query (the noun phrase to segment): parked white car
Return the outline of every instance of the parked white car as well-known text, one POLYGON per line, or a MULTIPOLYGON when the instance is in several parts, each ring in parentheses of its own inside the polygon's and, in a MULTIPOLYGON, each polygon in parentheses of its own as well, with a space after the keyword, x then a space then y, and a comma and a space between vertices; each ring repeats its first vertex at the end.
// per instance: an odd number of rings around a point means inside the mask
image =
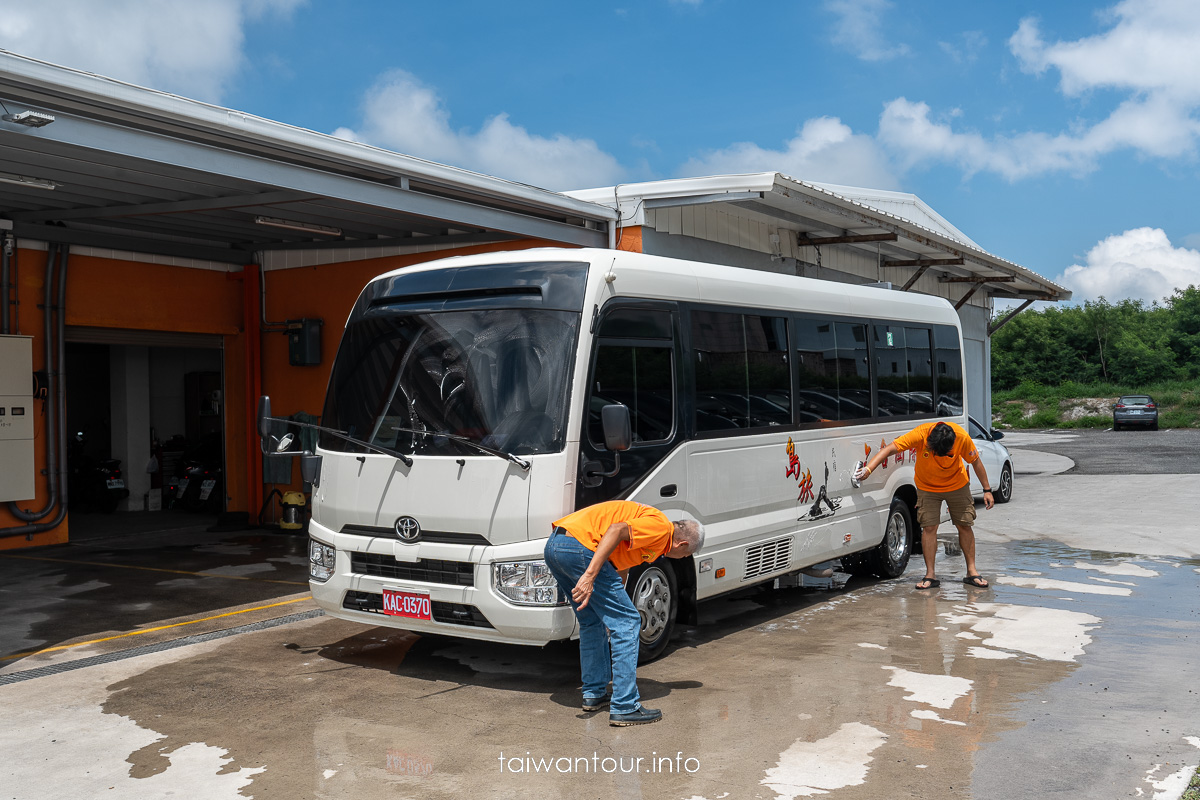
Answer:
MULTIPOLYGON (((974 418, 968 417, 968 432, 975 442, 991 485, 995 502, 1000 503, 1008 503, 1012 496, 1014 471, 1012 455, 1008 449, 997 441, 1004 436, 1000 431, 984 429, 974 418)), ((983 488, 972 468, 968 468, 971 480, 971 490, 974 496, 982 496, 983 488)))

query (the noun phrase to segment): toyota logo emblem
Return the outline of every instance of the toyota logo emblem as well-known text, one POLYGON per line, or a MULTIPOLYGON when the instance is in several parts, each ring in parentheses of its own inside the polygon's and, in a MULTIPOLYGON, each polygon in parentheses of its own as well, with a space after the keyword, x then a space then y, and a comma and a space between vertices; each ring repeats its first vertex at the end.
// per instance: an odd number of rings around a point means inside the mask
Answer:
POLYGON ((394 527, 397 536, 400 541, 407 543, 416 543, 420 538, 421 530, 420 525, 416 519, 410 516, 402 516, 396 520, 394 527))

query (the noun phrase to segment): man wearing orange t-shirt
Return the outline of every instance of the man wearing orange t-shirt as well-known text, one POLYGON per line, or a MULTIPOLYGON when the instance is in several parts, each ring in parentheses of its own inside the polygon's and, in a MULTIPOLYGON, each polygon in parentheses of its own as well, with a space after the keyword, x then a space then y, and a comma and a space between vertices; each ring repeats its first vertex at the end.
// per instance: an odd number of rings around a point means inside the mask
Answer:
POLYGON ((922 529, 922 547, 926 570, 925 576, 915 587, 922 590, 938 587, 934 566, 937 544, 936 532, 940 521, 941 503, 946 502, 953 523, 958 531, 960 544, 966 563, 967 573, 962 582, 978 588, 987 588, 990 584, 978 573, 975 562, 975 544, 973 526, 976 516, 974 501, 969 486, 969 477, 964 462, 972 466, 984 489, 985 508, 991 509, 994 503, 986 470, 968 433, 957 424, 945 422, 927 423, 897 438, 877 453, 855 475, 856 480, 865 480, 880 463, 896 453, 912 450, 916 453, 915 477, 918 499, 918 521, 922 529))
POLYGON ((580 651, 583 688, 583 711, 595 711, 610 703, 610 725, 619 727, 659 722, 662 711, 641 707, 635 679, 641 619, 623 584, 630 568, 653 562, 661 556, 681 558, 694 554, 703 543, 703 527, 696 521, 671 522, 660 510, 632 501, 609 501, 590 506, 556 521, 544 552, 546 563, 564 595, 570 599, 580 624, 580 651), (611 695, 607 690, 610 679, 612 683, 611 695))

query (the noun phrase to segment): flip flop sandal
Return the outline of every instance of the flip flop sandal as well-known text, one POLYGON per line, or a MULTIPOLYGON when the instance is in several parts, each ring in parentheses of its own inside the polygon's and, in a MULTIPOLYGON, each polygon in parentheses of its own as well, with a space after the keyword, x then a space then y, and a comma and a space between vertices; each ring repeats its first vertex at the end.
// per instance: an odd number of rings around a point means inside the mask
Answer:
POLYGON ((924 578, 920 581, 919 581, 915 588, 922 591, 940 587, 940 580, 933 578, 924 578), (923 586, 920 584, 928 584, 923 586))
POLYGON ((980 575, 968 575, 962 579, 962 582, 967 585, 977 588, 990 588, 990 584, 985 581, 980 575))

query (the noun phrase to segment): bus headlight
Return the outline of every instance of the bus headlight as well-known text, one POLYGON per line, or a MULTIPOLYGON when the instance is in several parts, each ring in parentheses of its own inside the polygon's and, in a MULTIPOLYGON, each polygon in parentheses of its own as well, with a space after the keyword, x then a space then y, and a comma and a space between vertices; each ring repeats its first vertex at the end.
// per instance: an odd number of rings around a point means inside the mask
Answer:
POLYGON ((566 604, 566 599, 560 596, 557 583, 545 562, 541 560, 508 562, 493 563, 492 567, 494 588, 502 595, 514 603, 521 605, 558 606, 566 604))
POLYGON ((319 582, 325 582, 333 575, 334 571, 336 552, 335 548, 312 539, 310 539, 309 555, 310 565, 310 579, 319 582))

